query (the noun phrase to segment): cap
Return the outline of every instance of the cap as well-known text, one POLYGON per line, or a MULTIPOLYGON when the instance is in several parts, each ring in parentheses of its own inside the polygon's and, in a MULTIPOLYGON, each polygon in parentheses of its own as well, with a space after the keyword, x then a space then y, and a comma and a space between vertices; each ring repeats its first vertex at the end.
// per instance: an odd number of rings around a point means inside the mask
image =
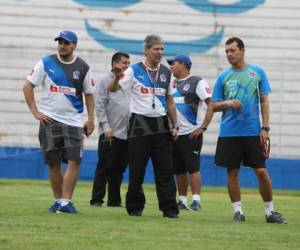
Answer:
POLYGON ((63 39, 71 43, 72 43, 76 44, 78 40, 77 36, 74 32, 70 31, 64 31, 60 32, 58 36, 54 39, 56 41, 60 39, 63 39))
POLYGON ((170 66, 173 62, 177 61, 186 65, 188 69, 190 69, 192 65, 192 63, 190 57, 186 55, 178 54, 173 57, 167 58, 167 61, 170 66))

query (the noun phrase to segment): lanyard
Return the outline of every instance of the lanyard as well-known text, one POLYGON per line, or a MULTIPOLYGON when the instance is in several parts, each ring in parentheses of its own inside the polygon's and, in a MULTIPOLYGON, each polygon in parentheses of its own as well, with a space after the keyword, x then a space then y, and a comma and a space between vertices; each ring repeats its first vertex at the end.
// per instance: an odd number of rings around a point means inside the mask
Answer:
POLYGON ((157 70, 155 78, 155 81, 153 81, 153 79, 150 74, 149 71, 147 63, 145 61, 144 65, 145 63, 145 68, 149 79, 152 84, 152 97, 153 95, 152 102, 152 108, 155 109, 155 98, 154 100, 155 92, 155 84, 157 83, 159 74, 160 66, 160 64, 158 64, 157 70))
POLYGON ((159 76, 160 64, 158 65, 156 75, 155 77, 155 81, 153 83, 153 79, 150 74, 148 68, 149 68, 146 62, 145 61, 145 66, 147 74, 149 78, 149 79, 154 87, 155 83, 157 83, 158 77, 159 76))

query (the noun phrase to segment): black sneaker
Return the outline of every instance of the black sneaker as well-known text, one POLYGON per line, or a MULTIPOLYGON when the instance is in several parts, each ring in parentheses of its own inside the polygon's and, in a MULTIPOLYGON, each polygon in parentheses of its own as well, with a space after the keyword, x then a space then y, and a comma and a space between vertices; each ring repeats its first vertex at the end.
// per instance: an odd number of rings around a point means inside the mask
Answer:
POLYGON ((107 207, 113 207, 124 208, 124 206, 120 204, 108 204, 107 207))
POLYGON ((163 217, 165 217, 171 219, 175 219, 179 218, 178 214, 173 212, 165 212, 163 213, 163 217))
POLYGON ((283 224, 287 224, 287 220, 285 218, 284 219, 280 213, 273 211, 272 210, 271 215, 267 216, 267 215, 265 216, 267 224, 268 223, 272 223, 283 224))
POLYGON ((245 222, 245 215, 241 214, 240 211, 238 211, 234 213, 233 220, 235 222, 245 222))
POLYGON ((128 213, 130 217, 131 216, 141 216, 142 214, 142 210, 134 210, 128 213))
POLYGON ((202 209, 201 208, 200 202, 195 200, 193 200, 192 204, 190 206, 191 209, 195 211, 202 209))
POLYGON ((180 200, 177 204, 179 210, 191 210, 191 208, 189 207, 180 200))
POLYGON ((102 207, 103 206, 103 202, 94 202, 96 203, 92 203, 91 206, 96 207, 102 207))

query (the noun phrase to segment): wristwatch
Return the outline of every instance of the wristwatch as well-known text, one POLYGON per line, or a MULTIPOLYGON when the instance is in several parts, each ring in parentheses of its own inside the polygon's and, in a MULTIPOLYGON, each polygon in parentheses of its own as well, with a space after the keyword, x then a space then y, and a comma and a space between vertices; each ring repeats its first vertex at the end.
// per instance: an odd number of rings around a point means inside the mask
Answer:
POLYGON ((261 129, 266 131, 269 132, 270 131, 270 127, 268 126, 262 126, 261 129))
POLYGON ((175 130, 179 131, 179 127, 177 126, 172 126, 171 130, 172 129, 177 129, 175 130))
POLYGON ((201 129, 205 131, 207 130, 207 127, 205 125, 201 125, 200 128, 201 129))

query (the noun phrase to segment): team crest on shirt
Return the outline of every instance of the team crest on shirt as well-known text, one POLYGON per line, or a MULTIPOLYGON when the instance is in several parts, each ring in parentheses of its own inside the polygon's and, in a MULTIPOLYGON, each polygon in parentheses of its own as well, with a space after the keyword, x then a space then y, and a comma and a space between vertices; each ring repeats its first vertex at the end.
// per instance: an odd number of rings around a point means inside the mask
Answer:
POLYGON ((160 78, 161 82, 166 82, 167 81, 166 76, 165 74, 160 74, 160 78))
POLYGON ((190 87, 190 84, 185 84, 183 87, 184 92, 185 91, 188 91, 190 87))
POLYGON ((252 79, 256 77, 256 73, 252 71, 251 70, 248 74, 250 79, 251 77, 252 79))
POLYGON ((73 79, 77 79, 78 80, 80 76, 80 72, 78 71, 74 71, 73 74, 73 79))

